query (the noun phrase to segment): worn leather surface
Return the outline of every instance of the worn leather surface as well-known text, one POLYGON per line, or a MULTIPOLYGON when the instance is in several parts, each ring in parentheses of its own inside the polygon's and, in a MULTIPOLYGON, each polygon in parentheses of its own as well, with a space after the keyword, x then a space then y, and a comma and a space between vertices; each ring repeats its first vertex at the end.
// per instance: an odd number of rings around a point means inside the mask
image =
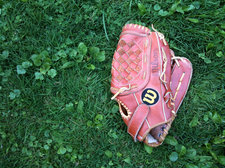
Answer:
POLYGON ((120 112, 125 123, 128 127, 128 133, 132 136, 134 140, 144 141, 148 133, 154 128, 172 120, 172 110, 177 111, 186 93, 191 76, 192 70, 191 63, 186 59, 178 59, 179 66, 171 60, 173 52, 171 51, 167 42, 162 34, 158 32, 151 32, 149 28, 133 24, 129 24, 124 26, 119 40, 118 45, 113 57, 112 68, 111 92, 114 94, 118 94, 115 99, 119 104, 120 112), (126 88, 124 92, 119 92, 121 88, 126 88), (172 99, 176 93, 176 99, 172 99), (173 108, 173 103, 175 103, 175 108, 173 108))

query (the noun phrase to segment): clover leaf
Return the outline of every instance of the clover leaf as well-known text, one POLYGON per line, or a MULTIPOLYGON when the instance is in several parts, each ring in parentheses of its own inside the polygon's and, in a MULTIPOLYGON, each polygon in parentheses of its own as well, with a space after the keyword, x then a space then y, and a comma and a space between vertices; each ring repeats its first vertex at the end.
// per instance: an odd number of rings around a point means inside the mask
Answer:
POLYGON ((61 145, 57 152, 57 154, 58 154, 62 155, 66 153, 66 148, 65 148, 62 146, 61 145))
POLYGON ((42 74, 46 74, 50 68, 50 64, 47 62, 45 63, 40 67, 40 71, 42 74))
POLYGON ((105 59, 105 51, 101 51, 101 53, 100 51, 96 58, 99 62, 103 62, 105 59))
POLYGON ((44 145, 44 149, 47 150, 49 149, 49 146, 48 145, 44 145))
POLYGON ((48 75, 52 78, 53 78, 57 75, 57 71, 55 69, 51 69, 48 71, 48 75))
POLYGON ((165 16, 169 15, 169 12, 161 10, 157 13, 161 16, 165 16))
POLYGON ((9 51, 5 50, 4 50, 0 56, 1 59, 3 60, 7 59, 9 55, 9 51))
POLYGON ((89 64, 85 67, 89 70, 95 70, 95 66, 93 64, 89 64))
POLYGON ((222 51, 220 51, 216 53, 217 58, 218 57, 222 57, 223 55, 222 51))
POLYGON ((161 8, 159 4, 155 4, 154 6, 154 10, 157 11, 159 11, 161 8))
POLYGON ((48 51, 45 50, 41 52, 40 55, 42 59, 42 60, 49 56, 49 55, 48 51))
POLYGON ((43 74, 39 72, 35 72, 35 79, 40 80, 44 80, 44 78, 43 74))
POLYGON ((65 109, 70 112, 72 112, 74 110, 74 106, 73 103, 70 102, 69 104, 66 104, 66 108, 65 109))
POLYGON ((17 66, 17 74, 25 74, 26 72, 26 70, 22 67, 24 66, 18 65, 17 66))
POLYGON ((96 57, 100 51, 101 50, 97 47, 91 47, 89 50, 90 55, 94 57, 96 57))
POLYGON ((67 56, 66 52, 63 50, 61 50, 57 52, 57 55, 62 58, 66 58, 67 56))
POLYGON ((77 54, 77 51, 74 49, 72 49, 69 54, 70 58, 75 58, 77 54))
POLYGON ((11 91, 9 96, 11 100, 15 99, 15 98, 20 96, 21 92, 19 89, 14 89, 12 93, 11 91))
POLYGON ((100 53, 100 49, 97 47, 91 47, 89 51, 90 55, 96 60, 99 62, 103 62, 105 59, 105 51, 101 51, 100 53))
POLYGON ((173 162, 177 161, 178 157, 178 153, 177 152, 173 152, 169 155, 169 159, 173 162))
POLYGON ((33 62, 35 66, 40 66, 42 62, 41 60, 41 56, 36 54, 33 54, 31 57, 31 59, 33 62))
POLYGON ((32 64, 30 61, 26 61, 22 63, 22 67, 24 68, 28 68, 33 65, 32 64))

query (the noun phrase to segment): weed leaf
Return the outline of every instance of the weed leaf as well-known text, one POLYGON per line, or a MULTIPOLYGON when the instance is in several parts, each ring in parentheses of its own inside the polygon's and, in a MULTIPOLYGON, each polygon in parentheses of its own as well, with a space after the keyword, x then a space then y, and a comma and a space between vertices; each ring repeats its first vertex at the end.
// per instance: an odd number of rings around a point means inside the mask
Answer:
POLYGON ((117 152, 117 157, 122 157, 122 154, 119 152, 117 152))
POLYGON ((112 158, 113 155, 111 151, 107 150, 106 149, 105 154, 108 158, 112 158))
POLYGON ((192 4, 187 7, 185 8, 184 9, 185 12, 190 11, 195 9, 195 6, 192 4))
POLYGON ((70 58, 72 58, 72 59, 76 58, 77 52, 75 49, 72 49, 69 54, 70 58))
POLYGON ((153 149, 153 148, 145 144, 144 143, 144 148, 147 153, 150 154, 152 153, 153 149))
POLYGON ((48 145, 44 145, 44 149, 47 150, 49 150, 49 146, 48 145))
POLYGON ((79 42, 78 49, 78 53, 83 56, 86 55, 87 51, 87 49, 86 45, 82 42, 80 44, 79 42))
POLYGON ((128 157, 123 160, 123 161, 129 164, 131 164, 131 160, 130 157, 128 157))
POLYGON ((223 57, 223 55, 222 51, 220 51, 216 53, 216 56, 219 57, 223 57))
POLYGON ((197 126, 198 122, 198 118, 197 115, 195 115, 192 120, 189 124, 189 127, 193 127, 197 126))
POLYGON ((200 7, 200 2, 199 1, 195 1, 191 4, 196 8, 194 9, 199 9, 200 7))
POLYGON ((225 136, 224 138, 219 136, 217 137, 215 137, 213 141, 214 144, 221 144, 225 142, 225 136))
POLYGON ((64 69, 73 67, 75 64, 73 61, 71 61, 64 63, 61 67, 61 69, 64 69))
POLYGON ((144 15, 146 13, 146 9, 144 5, 142 3, 138 3, 138 8, 140 12, 141 15, 144 15))
POLYGON ((181 145, 180 146, 179 144, 175 146, 176 151, 178 152, 180 156, 182 156, 186 154, 186 150, 187 151, 185 146, 181 145))
POLYGON ((225 166, 225 156, 218 156, 218 161, 220 164, 225 166))
POLYGON ((216 123, 222 123, 222 119, 220 115, 216 112, 215 112, 212 117, 212 120, 216 123))
POLYGON ((188 164, 187 163, 186 168, 197 168, 199 167, 193 164, 188 164))
POLYGON ((177 141, 174 137, 170 136, 167 136, 165 140, 165 143, 169 144, 173 146, 175 146, 179 143, 177 141))
POLYGON ((196 150, 192 148, 193 149, 188 149, 187 152, 186 156, 190 158, 194 158, 195 157, 197 152, 196 151, 196 150))
POLYGON ((61 145, 57 152, 57 154, 58 154, 62 155, 66 153, 66 148, 65 148, 62 146, 61 145))
POLYGON ((187 18, 188 21, 195 23, 199 23, 199 20, 195 18, 187 18))
POLYGON ((77 110, 79 113, 83 113, 83 108, 84 104, 82 100, 79 100, 77 108, 77 110))
POLYGON ((184 12, 181 6, 178 6, 176 9, 177 12, 184 14, 184 12))

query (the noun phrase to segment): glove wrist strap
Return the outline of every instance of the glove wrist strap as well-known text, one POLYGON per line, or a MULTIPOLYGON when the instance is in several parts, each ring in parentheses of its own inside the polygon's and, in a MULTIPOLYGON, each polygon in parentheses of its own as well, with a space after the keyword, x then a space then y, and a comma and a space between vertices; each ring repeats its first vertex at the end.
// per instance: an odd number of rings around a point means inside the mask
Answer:
POLYGON ((133 137, 135 142, 137 141, 137 137, 142 126, 146 120, 147 117, 150 111, 150 109, 147 105, 143 104, 142 104, 138 106, 135 111, 128 125, 128 130, 127 130, 129 134, 133 137))

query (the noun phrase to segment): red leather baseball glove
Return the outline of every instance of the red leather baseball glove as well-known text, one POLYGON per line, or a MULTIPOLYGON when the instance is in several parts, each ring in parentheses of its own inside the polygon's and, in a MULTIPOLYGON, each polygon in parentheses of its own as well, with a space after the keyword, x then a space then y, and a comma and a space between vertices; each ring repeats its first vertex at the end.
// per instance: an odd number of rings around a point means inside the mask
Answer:
POLYGON ((128 24, 123 27, 119 42, 112 61, 112 69, 111 92, 115 95, 111 98, 118 102, 120 113, 125 123, 128 127, 128 133, 133 137, 134 141, 144 141, 147 145, 155 147, 161 144, 167 135, 172 123, 188 89, 192 74, 192 66, 189 60, 183 57, 176 57, 166 41, 163 34, 152 28, 155 31, 152 31, 146 27, 134 24, 128 24))

